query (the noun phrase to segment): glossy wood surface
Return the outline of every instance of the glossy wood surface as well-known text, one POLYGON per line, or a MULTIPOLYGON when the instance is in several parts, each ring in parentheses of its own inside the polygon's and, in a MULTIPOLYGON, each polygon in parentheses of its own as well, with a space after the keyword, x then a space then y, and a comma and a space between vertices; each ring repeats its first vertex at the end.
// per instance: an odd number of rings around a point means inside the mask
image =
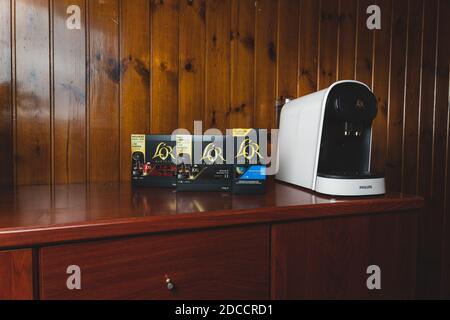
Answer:
POLYGON ((320 220, 304 221, 300 223, 279 224, 272 227, 271 257, 272 263, 271 294, 274 299, 415 299, 416 287, 417 227, 418 215, 410 212, 383 214, 382 215, 345 217, 320 220), (366 282, 370 275, 366 269, 373 264, 380 267, 381 290, 368 290, 366 282))
POLYGON ((269 299, 269 226, 226 229, 211 231, 149 236, 115 241, 106 241, 42 248, 40 256, 40 269, 41 299, 216 299, 269 299), (81 290, 68 290, 66 284, 67 276, 67 267, 75 264, 81 268, 81 290), (174 286, 173 291, 167 288, 166 278, 169 278, 174 286))
POLYGON ((266 195, 232 195, 228 193, 178 193, 171 189, 133 188, 128 184, 95 184, 87 186, 80 184, 53 186, 38 186, 22 187, 0 193, 0 246, 5 247, 42 244, 66 241, 176 230, 180 230, 229 225, 261 223, 275 221, 286 221, 354 214, 365 214, 412 209, 419 209, 423 204, 423 200, 419 197, 390 194, 380 197, 349 199, 338 199, 313 193, 285 184, 270 182, 266 195))
POLYGON ((29 300, 33 299, 33 278, 32 255, 32 249, 26 249, 28 250, 4 251, 0 252, 0 300, 29 300))

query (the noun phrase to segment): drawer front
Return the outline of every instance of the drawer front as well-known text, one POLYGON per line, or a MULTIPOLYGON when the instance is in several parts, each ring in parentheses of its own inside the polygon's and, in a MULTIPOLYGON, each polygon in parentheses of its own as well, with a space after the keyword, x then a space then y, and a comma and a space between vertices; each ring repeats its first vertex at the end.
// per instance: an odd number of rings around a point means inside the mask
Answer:
POLYGON ((417 234, 417 213, 403 212, 378 215, 305 221, 298 223, 274 225, 272 231, 272 298, 277 299, 413 299, 415 293, 417 234), (368 287, 368 280, 374 272, 369 266, 379 266, 379 288, 368 287))
POLYGON ((181 234, 149 236, 42 248, 40 254, 40 291, 41 299, 269 299, 269 226, 264 226, 185 233, 181 234))
POLYGON ((33 279, 32 274, 33 270, 32 265, 32 250, 30 249, 23 250, 0 252, 0 300, 29 300, 33 299, 33 279))

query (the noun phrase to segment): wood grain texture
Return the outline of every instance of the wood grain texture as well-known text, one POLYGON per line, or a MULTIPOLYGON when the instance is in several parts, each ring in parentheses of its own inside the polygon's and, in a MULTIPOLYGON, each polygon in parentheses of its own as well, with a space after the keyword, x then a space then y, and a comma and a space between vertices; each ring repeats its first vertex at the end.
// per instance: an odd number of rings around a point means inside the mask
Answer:
POLYGON ((355 78, 355 68, 356 38, 356 24, 358 15, 357 12, 357 0, 339 0, 339 15, 338 24, 339 36, 338 43, 339 47, 338 54, 338 67, 337 76, 338 80, 347 80, 355 78))
POLYGON ((319 51, 319 89, 323 89, 328 87, 337 80, 337 54, 338 50, 337 46, 338 32, 338 2, 331 0, 321 0, 320 21, 320 33, 319 40, 320 38, 319 51))
POLYGON ((366 84, 370 87, 372 87, 372 79, 373 57, 373 47, 374 43, 373 40, 374 34, 373 30, 369 30, 366 25, 368 16, 366 13, 367 7, 374 3, 370 0, 358 0, 357 9, 357 27, 356 52, 355 79, 362 82, 366 84))
POLYGON ((194 128, 194 121, 203 121, 205 110, 205 61, 206 11, 206 0, 194 0, 192 1, 180 1, 180 19, 179 50, 179 74, 180 78, 179 89, 179 93, 180 97, 179 104, 178 124, 180 128, 188 129, 192 133, 194 128))
POLYGON ((53 97, 54 119, 54 176, 55 183, 78 183, 85 182, 87 170, 86 125, 86 29, 85 16, 86 8, 84 0, 68 1, 53 0, 53 70, 54 84, 53 97), (70 30, 65 26, 68 18, 67 9, 70 5, 78 5, 81 10, 81 30, 70 30))
POLYGON ((299 67, 298 68, 299 36, 299 14, 300 0, 279 0, 278 5, 278 38, 277 81, 277 92, 276 97, 279 98, 283 97, 296 98, 297 96, 297 83, 299 67))
POLYGON ((49 25, 49 2, 45 0, 19 0, 15 2, 16 30, 16 107, 16 159, 17 185, 36 184, 46 184, 51 182, 51 142, 50 119, 50 48, 49 25))
POLYGON ((217 128, 223 132, 229 127, 230 109, 231 103, 230 99, 231 85, 230 77, 231 71, 231 48, 230 44, 231 20, 231 0, 211 0, 206 2, 206 58, 207 62, 206 77, 206 93, 205 128, 217 128))
POLYGON ((389 93, 387 149, 386 176, 386 184, 388 189, 400 191, 402 177, 401 173, 402 159, 403 132, 404 114, 404 100, 406 56, 407 15, 403 9, 408 7, 408 1, 404 0, 393 1, 392 22, 390 63, 391 61, 390 72, 390 89, 389 93))
POLYGON ((392 0, 378 0, 377 4, 383 12, 381 21, 383 29, 374 31, 375 43, 373 77, 373 91, 377 98, 378 109, 378 113, 373 123, 372 161, 371 165, 374 172, 385 172, 387 157, 387 133, 389 105, 389 83, 391 60, 390 61, 391 43, 391 34, 392 0))
POLYGON ((151 48, 152 54, 151 59, 152 63, 151 100, 151 105, 154 106, 151 110, 151 132, 155 134, 159 134, 163 133, 168 134, 178 127, 178 115, 179 93, 178 87, 179 77, 179 69, 178 62, 179 46, 178 42, 179 32, 179 1, 175 0, 168 0, 162 1, 156 0, 152 0, 151 5, 151 48))
POLYGON ((255 16, 256 11, 255 1, 251 0, 232 0, 231 29, 232 27, 231 36, 231 99, 230 128, 252 128, 254 123, 255 97, 255 16))
POLYGON ((90 34, 89 32, 90 64, 89 81, 90 85, 89 108, 89 181, 93 182, 104 181, 119 181, 119 175, 120 155, 119 86, 121 74, 119 51, 117 39, 119 32, 119 0, 94 0, 89 2, 90 34))
POLYGON ((255 84, 255 92, 256 96, 255 109, 255 127, 269 130, 275 127, 275 113, 276 91, 276 85, 275 81, 277 74, 278 48, 277 45, 277 29, 278 7, 276 2, 269 0, 261 0, 256 2, 256 41, 255 84))
POLYGON ((417 193, 418 169, 418 135, 419 120, 420 92, 421 84, 420 82, 421 76, 422 42, 422 35, 423 9, 422 1, 418 0, 410 0, 409 4, 408 19, 408 35, 407 44, 408 42, 407 56, 405 92, 404 113, 404 131, 402 177, 402 190, 407 193, 412 194, 417 193))
POLYGON ((12 69, 12 56, 11 29, 11 12, 10 1, 2 0, 0 3, 0 150, 2 150, 0 153, 0 186, 8 186, 12 185, 14 180, 13 173, 13 160, 12 156, 13 152, 12 111, 12 69))
POLYGON ((269 299, 269 226, 253 227, 172 235, 154 236, 124 240, 98 242, 46 248, 41 250, 41 299, 145 299, 149 300, 178 299, 269 299), (66 271, 67 267, 73 264, 80 266, 82 273, 82 290, 67 291, 66 282, 67 276, 66 271), (166 276, 172 281, 175 287, 172 291, 167 289, 166 276))
POLYGON ((0 300, 33 300, 33 279, 32 272, 33 274, 32 261, 32 251, 28 248, 27 250, 7 251, 0 252, 0 300))
POLYGON ((390 194, 380 197, 356 198, 337 198, 319 195, 284 184, 275 182, 269 182, 266 195, 256 196, 235 196, 218 192, 204 193, 175 193, 169 189, 132 188, 131 184, 126 183, 91 184, 87 187, 83 184, 62 185, 56 186, 52 189, 48 186, 31 186, 21 187, 0 193, 0 249, 32 245, 38 245, 110 237, 125 236, 181 230, 188 230, 260 223, 272 223, 357 215, 362 213, 371 214, 419 209, 423 206, 423 200, 419 197, 390 194))
POLYGON ((319 40, 320 7, 320 1, 312 0, 302 0, 300 12, 300 33, 299 56, 299 68, 300 72, 299 79, 299 97, 317 91, 318 87, 319 40))
POLYGON ((150 2, 146 0, 121 0, 120 33, 120 64, 121 79, 120 92, 120 179, 128 182, 131 178, 131 141, 130 136, 133 134, 144 134, 149 133, 150 127, 150 81, 151 77, 150 72, 150 41, 148 36, 150 32, 150 2), (141 30, 141 32, 136 32, 136 30, 141 30))
POLYGON ((433 135, 434 111, 435 101, 434 95, 436 83, 435 75, 436 70, 437 31, 438 9, 438 1, 428 1, 423 8, 424 12, 422 37, 424 43, 428 44, 423 47, 422 57, 421 96, 420 108, 419 143, 418 172, 419 181, 418 186, 418 193, 424 196, 426 201, 427 209, 421 219, 419 230, 419 254, 418 267, 420 272, 418 274, 418 286, 419 298, 431 297, 432 293, 436 294, 436 283, 432 284, 433 278, 432 270, 430 269, 432 253, 437 251, 430 251, 430 239, 432 239, 434 233, 439 231, 433 229, 432 216, 434 212, 430 210, 432 203, 432 165, 433 135))
POLYGON ((276 299, 409 299, 415 298, 415 271, 417 232, 417 214, 398 214, 396 215, 382 215, 368 218, 363 216, 340 219, 323 220, 277 225, 272 228, 271 256, 272 264, 272 281, 271 298, 276 299), (366 285, 368 277, 367 268, 372 265, 378 265, 381 270, 381 290, 369 291, 366 285))
MULTIPOLYGON (((430 262, 431 288, 438 288, 443 287, 441 273, 444 272, 448 274, 449 270, 442 270, 442 252, 445 236, 444 231, 445 211, 448 204, 448 199, 446 198, 447 182, 445 175, 448 171, 447 145, 449 128, 449 77, 450 55, 450 44, 442 38, 442 34, 447 34, 450 29, 450 22, 447 16, 444 12, 450 12, 450 3, 447 1, 439 0, 438 15, 438 44, 436 60, 436 82, 434 123, 433 156, 432 200, 430 217, 431 227, 434 232, 430 234, 429 243, 430 249, 429 254, 430 262)), ((439 297, 438 291, 433 297, 439 297)))

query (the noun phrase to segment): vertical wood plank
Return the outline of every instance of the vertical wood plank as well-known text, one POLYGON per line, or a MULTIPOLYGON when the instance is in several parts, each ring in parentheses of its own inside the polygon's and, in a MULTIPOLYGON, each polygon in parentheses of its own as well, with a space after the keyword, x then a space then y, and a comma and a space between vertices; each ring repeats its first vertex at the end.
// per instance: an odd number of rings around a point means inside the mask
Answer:
POLYGON ((231 74, 231 102, 230 127, 239 128, 253 128, 253 118, 255 106, 254 101, 254 85, 255 81, 254 76, 255 36, 255 0, 232 0, 232 16, 231 63, 232 67, 231 74))
POLYGON ((405 100, 404 107, 404 131, 402 177, 402 190, 406 193, 411 194, 415 194, 417 190, 417 175, 418 169, 417 165, 418 149, 418 141, 420 85, 421 51, 423 46, 422 39, 422 23, 423 11, 422 0, 410 0, 408 19, 408 37, 407 64, 405 100))
MULTIPOLYGON (((447 181, 446 188, 446 209, 443 226, 444 228, 444 233, 442 242, 443 246, 442 269, 441 267, 442 272, 441 281, 442 285, 441 290, 441 299, 450 299, 450 202, 450 194, 449 196, 450 188, 450 174, 449 176, 450 168, 450 112, 448 116, 447 139, 447 160, 446 177, 447 181)), ((448 89, 448 107, 450 110, 450 80, 449 78, 448 89)), ((450 62, 449 60, 448 73, 450 79, 450 62)))
POLYGON ((223 131, 229 127, 230 101, 231 83, 230 79, 231 67, 231 48, 230 44, 231 16, 231 4, 230 0, 210 0, 206 2, 206 46, 207 50, 206 57, 207 64, 206 79, 206 100, 205 129, 212 128, 217 128, 223 131))
POLYGON ((196 120, 202 121, 204 116, 205 108, 205 29, 205 23, 206 5, 205 0, 184 0, 180 2, 180 21, 179 50, 179 72, 180 78, 179 87, 180 93, 178 123, 180 128, 185 128, 193 133, 193 125, 196 120))
POLYGON ((338 2, 331 0, 322 0, 321 3, 320 30, 320 39, 319 62, 319 89, 323 89, 329 86, 336 81, 337 61, 336 56, 337 58, 338 18, 338 2))
POLYGON ((121 147, 120 171, 121 181, 129 181, 131 176, 131 162, 130 157, 131 143, 130 138, 131 134, 149 134, 150 118, 150 4, 148 0, 121 0, 120 39, 121 82, 120 93, 120 149, 121 147))
POLYGON ((300 97, 316 91, 318 87, 318 63, 319 41, 320 2, 316 0, 302 0, 300 11, 300 32, 299 55, 299 87, 298 91, 300 97))
POLYGON ((119 96, 120 70, 118 37, 119 33, 119 6, 117 0, 93 0, 89 2, 90 32, 90 115, 90 141, 89 162, 90 182, 119 181, 120 153, 119 138, 119 96))
POLYGON ((407 16, 403 10, 409 6, 407 0, 397 0, 393 2, 392 32, 391 37, 392 45, 391 49, 390 86, 389 104, 388 127, 387 164, 386 165, 386 183, 388 191, 401 191, 402 142, 403 138, 403 110, 404 104, 405 66, 407 27, 407 16))
POLYGON ((275 127, 275 113, 276 91, 276 85, 275 81, 277 73, 277 62, 278 58, 277 53, 277 2, 269 0, 262 0, 257 1, 256 22, 256 48, 255 93, 256 97, 255 116, 255 127, 265 129, 271 129, 275 127))
POLYGON ((87 161, 86 140, 86 46, 85 0, 53 0, 54 47, 54 91, 54 163, 55 183, 59 184, 68 183, 80 183, 86 181, 86 165, 87 161), (65 24, 68 18, 67 9, 70 5, 78 5, 81 10, 81 30, 69 30, 65 24))
POLYGON ((373 0, 358 0, 357 25, 356 64, 355 75, 355 79, 362 82, 366 84, 370 87, 372 87, 372 75, 373 53, 373 39, 374 31, 367 28, 366 21, 368 16, 366 13, 367 7, 372 4, 373 4, 373 0))
POLYGON ((18 185, 33 184, 46 184, 51 182, 51 157, 50 134, 50 103, 49 28, 49 0, 17 0, 15 13, 16 17, 16 105, 17 112, 16 137, 17 144, 15 157, 17 174, 17 181, 18 185))
POLYGON ((297 98, 298 61, 299 29, 299 12, 300 0, 278 0, 278 33, 277 86, 277 98, 286 97, 297 98))
POLYGON ((151 133, 169 134, 178 127, 178 105, 179 95, 178 88, 179 74, 178 59, 179 19, 179 0, 152 0, 151 13, 151 30, 152 70, 151 93, 151 133))
POLYGON ((337 80, 349 80, 354 79, 355 73, 356 30, 357 12, 357 0, 340 0, 339 5, 339 17, 338 21, 339 23, 338 27, 339 31, 339 40, 338 47, 339 45, 338 58, 338 65, 337 80))
POLYGON ((434 122, 432 186, 431 212, 430 213, 431 228, 433 231, 430 235, 430 247, 429 251, 431 264, 430 277, 430 287, 433 293, 433 298, 438 298, 442 284, 441 279, 442 272, 448 272, 448 270, 442 270, 442 256, 444 223, 446 195, 446 180, 445 173, 448 172, 446 164, 448 163, 447 154, 447 139, 449 104, 449 77, 450 45, 448 38, 450 27, 449 15, 450 9, 450 3, 446 0, 440 0, 438 14, 438 39, 436 73, 436 82, 434 122))
POLYGON ((373 91, 377 98, 378 108, 378 113, 373 123, 372 160, 371 166, 373 172, 385 173, 387 154, 387 131, 389 91, 390 61, 391 16, 392 14, 392 0, 378 0, 377 4, 380 8, 382 13, 381 18, 382 30, 376 30, 374 34, 375 40, 373 78, 373 91))
POLYGON ((431 208, 432 178, 431 180, 432 170, 433 132, 433 114, 435 98, 434 96, 436 81, 435 82, 437 39, 437 20, 438 0, 424 1, 423 5, 424 7, 422 40, 423 46, 422 58, 420 110, 419 135, 418 178, 418 193, 424 197, 426 202, 426 214, 421 215, 419 226, 419 239, 418 282, 418 290, 419 298, 429 297, 431 289, 429 285, 431 276, 429 268, 430 263, 430 238, 434 232, 431 216, 429 213, 431 208))
POLYGON ((11 55, 12 51, 11 38, 11 11, 10 0, 0 0, 0 151, 0 187, 13 185, 12 140, 13 142, 12 131, 12 92, 11 55))

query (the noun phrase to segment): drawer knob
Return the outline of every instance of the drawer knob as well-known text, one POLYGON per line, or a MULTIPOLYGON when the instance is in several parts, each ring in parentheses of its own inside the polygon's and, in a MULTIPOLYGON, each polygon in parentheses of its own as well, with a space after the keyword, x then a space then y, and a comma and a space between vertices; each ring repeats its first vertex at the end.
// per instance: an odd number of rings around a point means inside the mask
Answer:
POLYGON ((166 278, 167 289, 171 291, 175 288, 173 287, 175 287, 170 278, 166 278))

